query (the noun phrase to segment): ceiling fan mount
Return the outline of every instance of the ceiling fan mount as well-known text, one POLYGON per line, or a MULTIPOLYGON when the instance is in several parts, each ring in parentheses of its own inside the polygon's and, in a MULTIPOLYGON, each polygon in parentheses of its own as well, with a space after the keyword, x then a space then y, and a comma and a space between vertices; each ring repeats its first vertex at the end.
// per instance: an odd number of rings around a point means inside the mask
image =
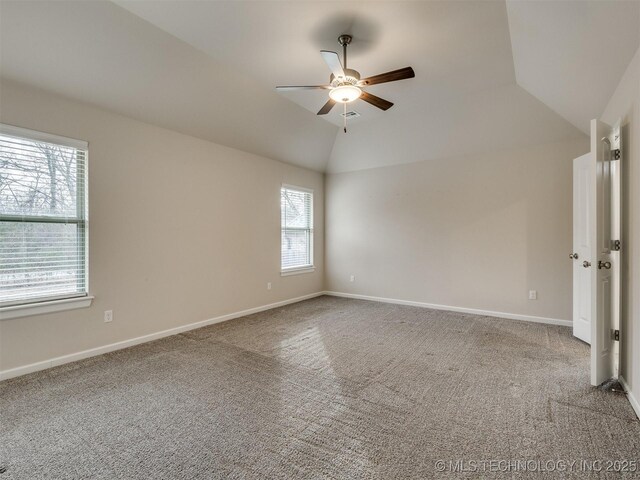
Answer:
POLYGON ((393 103, 364 91, 363 87, 416 77, 412 67, 408 67, 361 79, 360 73, 356 70, 347 68, 347 48, 353 40, 352 35, 343 34, 338 37, 338 42, 343 48, 343 59, 342 63, 336 52, 323 50, 320 53, 332 72, 330 76, 328 85, 298 86, 279 86, 275 88, 279 91, 322 89, 329 90, 329 100, 316 114, 323 115, 328 113, 336 103, 346 104, 354 101, 359 98, 385 111, 393 106, 393 103))
POLYGON ((352 40, 352 36, 348 34, 343 34, 338 37, 338 43, 343 47, 350 44, 352 40))

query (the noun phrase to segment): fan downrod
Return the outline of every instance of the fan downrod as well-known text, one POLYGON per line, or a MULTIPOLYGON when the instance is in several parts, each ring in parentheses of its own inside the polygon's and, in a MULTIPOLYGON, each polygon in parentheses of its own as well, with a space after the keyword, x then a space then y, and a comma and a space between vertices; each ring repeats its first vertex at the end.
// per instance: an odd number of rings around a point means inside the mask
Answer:
POLYGON ((343 34, 338 37, 338 42, 343 48, 343 66, 346 70, 347 66, 347 46, 351 43, 352 39, 352 36, 347 34, 343 34))

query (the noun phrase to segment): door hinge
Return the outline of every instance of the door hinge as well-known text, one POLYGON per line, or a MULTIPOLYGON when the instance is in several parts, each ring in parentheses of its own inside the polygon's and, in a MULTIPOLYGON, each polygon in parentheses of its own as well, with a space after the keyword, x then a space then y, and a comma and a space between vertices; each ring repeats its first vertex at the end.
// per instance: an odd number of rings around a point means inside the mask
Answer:
POLYGON ((621 249, 621 241, 619 240, 612 240, 611 243, 611 250, 616 251, 620 251, 621 249))
POLYGON ((613 149, 611 150, 612 160, 619 160, 621 156, 621 152, 620 149, 613 149))
POLYGON ((614 329, 616 330, 613 330, 613 340, 615 341, 619 341, 620 339, 620 331, 618 329, 614 329))

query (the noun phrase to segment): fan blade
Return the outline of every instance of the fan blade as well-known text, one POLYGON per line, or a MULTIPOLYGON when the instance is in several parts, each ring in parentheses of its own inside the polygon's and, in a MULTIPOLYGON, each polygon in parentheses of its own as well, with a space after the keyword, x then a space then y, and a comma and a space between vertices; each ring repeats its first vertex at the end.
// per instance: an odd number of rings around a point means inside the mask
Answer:
POLYGON ((364 79, 359 82, 359 85, 364 86, 390 82, 411 78, 415 78, 415 73, 411 67, 406 67, 404 68, 388 72, 370 77, 364 79))
POLYGON ((386 111, 387 110, 394 105, 393 103, 371 94, 363 91, 359 98, 365 101, 376 107, 386 111))
POLYGON ((275 90, 282 91, 304 90, 319 89, 328 89, 332 88, 328 85, 319 85, 317 86, 277 86, 275 90))
POLYGON ((341 77, 345 77, 345 73, 344 71, 338 55, 336 52, 322 50, 320 53, 332 72, 336 78, 341 77))
POLYGON ((332 99, 329 99, 325 104, 317 113, 317 115, 324 115, 326 114, 332 109, 336 102, 332 99))

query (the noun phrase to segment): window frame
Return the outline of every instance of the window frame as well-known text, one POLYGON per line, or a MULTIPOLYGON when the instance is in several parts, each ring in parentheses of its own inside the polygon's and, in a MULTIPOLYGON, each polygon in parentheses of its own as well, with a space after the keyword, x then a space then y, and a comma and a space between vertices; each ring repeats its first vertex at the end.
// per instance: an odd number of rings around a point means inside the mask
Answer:
POLYGON ((84 271, 84 282, 82 292, 71 292, 59 295, 43 296, 7 302, 0 304, 0 319, 13 318, 85 307, 89 306, 94 297, 89 295, 89 227, 88 194, 88 172, 89 146, 88 142, 6 124, 0 123, 0 134, 35 141, 39 141, 76 149, 84 152, 83 179, 76 178, 76 213, 74 217, 39 215, 0 214, 0 221, 27 223, 31 222, 61 224, 77 224, 77 229, 79 257, 79 266, 78 271, 84 271))
POLYGON ((303 265, 298 265, 290 267, 282 267, 283 236, 282 233, 285 229, 282 223, 282 206, 280 212, 281 223, 280 230, 280 270, 281 276, 287 276, 307 273, 311 273, 315 271, 314 254, 314 235, 315 231, 314 226, 314 190, 309 188, 283 183, 280 189, 280 198, 283 190, 289 190, 294 192, 310 194, 310 228, 287 228, 287 230, 299 230, 308 232, 308 236, 309 264, 303 265))

